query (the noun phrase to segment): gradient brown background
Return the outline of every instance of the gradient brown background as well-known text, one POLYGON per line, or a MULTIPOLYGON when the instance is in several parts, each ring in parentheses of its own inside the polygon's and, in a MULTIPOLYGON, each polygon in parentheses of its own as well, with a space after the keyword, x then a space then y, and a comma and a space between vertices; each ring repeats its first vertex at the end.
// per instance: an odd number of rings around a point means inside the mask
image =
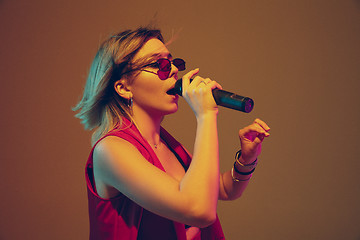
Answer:
MULTIPOLYGON (((0 239, 88 239, 87 199, 84 177, 84 165, 90 149, 90 133, 84 131, 71 109, 80 98, 89 66, 100 42, 111 33, 153 23, 162 30, 167 40, 175 33, 178 37, 170 47, 173 55, 188 60, 188 69, 200 67, 201 75, 219 81, 225 89, 252 97, 255 101, 255 109, 249 114, 221 108, 219 116, 219 129, 222 170, 230 169, 238 146, 237 131, 258 116, 271 126, 271 137, 264 143, 261 161, 249 186, 242 198, 232 202, 220 202, 218 210, 227 239, 263 240, 268 239, 360 239, 360 147, 358 139, 360 132, 360 82, 360 4, 359 0, 234 1, 174 1, 168 0, 136 1, 90 1, 2 0, 0 4, 0 27, 1 33, 0 56, 1 163, 0 172, 0 239)), ((163 124, 191 151, 194 136, 195 120, 189 107, 181 99, 179 112, 167 118, 163 124)))

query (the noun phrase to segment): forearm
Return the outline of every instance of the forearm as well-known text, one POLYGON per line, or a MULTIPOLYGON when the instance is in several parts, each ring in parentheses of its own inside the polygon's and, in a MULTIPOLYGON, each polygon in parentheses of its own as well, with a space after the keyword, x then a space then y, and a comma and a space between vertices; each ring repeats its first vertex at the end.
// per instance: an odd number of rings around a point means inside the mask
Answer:
POLYGON ((188 170, 180 184, 180 191, 183 191, 190 195, 195 201, 204 210, 216 212, 216 209, 219 191, 219 161, 218 144, 217 121, 217 114, 210 114, 197 118, 197 129, 192 162, 188 170))
POLYGON ((250 180, 252 174, 248 175, 242 175, 238 174, 234 171, 233 170, 233 175, 236 180, 233 179, 232 174, 230 169, 229 171, 222 173, 220 179, 220 183, 222 187, 220 189, 219 199, 222 200, 234 200, 240 197, 246 188, 250 180))
POLYGON ((236 161, 233 166, 231 170, 221 175, 220 184, 220 192, 219 199, 228 200, 232 200, 240 197, 247 186, 252 175, 252 173, 255 169, 257 164, 257 158, 261 151, 261 145, 264 138, 270 136, 269 132, 270 130, 266 123, 259 119, 255 119, 255 121, 250 125, 244 128, 239 131, 239 137, 241 145, 241 151, 237 152, 236 157, 236 161))
POLYGON ((257 165, 257 158, 252 162, 247 164, 242 155, 242 151, 241 150, 236 153, 236 159, 232 168, 227 172, 221 175, 221 178, 220 187, 221 185, 219 199, 226 200, 233 200, 239 198, 242 194, 247 186, 257 165))

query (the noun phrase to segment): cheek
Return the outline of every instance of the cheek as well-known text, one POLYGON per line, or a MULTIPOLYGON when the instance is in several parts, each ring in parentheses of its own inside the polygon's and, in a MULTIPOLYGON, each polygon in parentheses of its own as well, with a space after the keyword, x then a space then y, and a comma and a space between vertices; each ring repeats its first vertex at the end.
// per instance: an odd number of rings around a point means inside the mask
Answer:
POLYGON ((163 86, 159 83, 155 81, 150 81, 148 82, 143 82, 142 84, 138 84, 138 86, 136 86, 136 88, 135 92, 137 92, 139 94, 143 94, 145 93, 150 95, 157 94, 161 91, 162 87, 163 86))
POLYGON ((154 79, 142 79, 133 84, 132 92, 133 92, 134 99, 135 99, 140 102, 146 103, 147 102, 149 103, 157 99, 163 95, 163 83, 158 79, 154 80, 154 79))

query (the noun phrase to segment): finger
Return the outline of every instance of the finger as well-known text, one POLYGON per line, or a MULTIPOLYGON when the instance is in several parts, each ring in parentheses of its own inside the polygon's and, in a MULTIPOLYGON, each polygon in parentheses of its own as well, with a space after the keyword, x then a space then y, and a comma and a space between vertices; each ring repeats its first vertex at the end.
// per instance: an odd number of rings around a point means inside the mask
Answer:
POLYGON ((266 136, 265 134, 256 132, 254 131, 255 132, 250 132, 244 135, 239 137, 240 139, 240 143, 242 144, 246 142, 250 142, 254 144, 258 144, 262 143, 266 136))
MULTIPOLYGON (((264 135, 263 134, 259 134, 261 135, 258 135, 254 137, 253 138, 253 139, 246 140, 248 141, 251 140, 251 143, 255 148, 260 145, 260 147, 264 139, 264 135)), ((241 142, 241 144, 243 143, 245 142, 241 142)))
POLYGON ((270 136, 270 133, 266 132, 262 127, 257 124, 252 124, 244 128, 239 130, 239 136, 245 136, 247 134, 251 133, 264 134, 265 138, 266 137, 270 136))
POLYGON ((209 85, 212 81, 208 78, 203 78, 199 76, 197 76, 193 78, 188 87, 187 91, 193 93, 199 93, 199 91, 203 92, 208 90, 207 89, 211 90, 211 87, 210 89, 209 85))
POLYGON ((257 137, 260 141, 261 143, 263 141, 266 136, 263 134, 259 134, 257 137))
POLYGON ((262 120, 257 118, 257 119, 254 120, 254 123, 259 125, 260 126, 266 131, 270 131, 270 127, 263 121, 262 120))
POLYGON ((199 85, 202 84, 204 84, 206 87, 207 83, 205 81, 201 81, 199 85))
POLYGON ((239 139, 241 143, 246 142, 252 142, 256 141, 257 138, 258 140, 259 133, 255 131, 250 131, 252 132, 249 132, 243 135, 239 135, 239 139))
POLYGON ((255 147, 256 147, 260 146, 260 148, 264 139, 265 138, 260 136, 260 135, 254 139, 253 143, 255 147))
POLYGON ((211 81, 206 85, 213 90, 214 89, 222 89, 222 86, 218 83, 215 81, 211 81))
POLYGON ((209 78, 205 78, 201 81, 206 85, 207 85, 213 81, 209 78))
POLYGON ((190 79, 194 77, 199 71, 199 68, 197 68, 195 69, 190 71, 182 77, 182 87, 183 89, 187 89, 190 84, 190 79))
POLYGON ((204 83, 205 86, 207 83, 206 79, 203 78, 199 76, 195 76, 191 81, 190 83, 192 87, 196 87, 203 83, 204 83))

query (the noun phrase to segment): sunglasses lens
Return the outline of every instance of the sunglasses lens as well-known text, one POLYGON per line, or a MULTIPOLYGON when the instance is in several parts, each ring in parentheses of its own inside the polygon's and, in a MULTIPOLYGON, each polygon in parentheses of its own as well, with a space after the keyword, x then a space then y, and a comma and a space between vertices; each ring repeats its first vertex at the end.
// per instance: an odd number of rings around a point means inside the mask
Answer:
POLYGON ((159 59, 157 62, 159 66, 159 70, 162 71, 170 71, 171 69, 171 62, 167 59, 159 59))
MULTIPOLYGON (((170 60, 163 58, 158 60, 157 62, 159 69, 157 73, 160 79, 163 80, 167 79, 168 78, 171 71, 171 64, 170 60)), ((179 71, 181 71, 185 70, 185 61, 182 59, 177 58, 172 61, 172 64, 177 67, 179 71)))
POLYGON ((173 60, 173 64, 177 67, 179 71, 181 71, 185 70, 185 61, 182 59, 178 58, 173 60))
POLYGON ((165 80, 169 77, 170 71, 171 70, 168 71, 164 71, 158 70, 157 74, 158 76, 161 80, 165 80))

